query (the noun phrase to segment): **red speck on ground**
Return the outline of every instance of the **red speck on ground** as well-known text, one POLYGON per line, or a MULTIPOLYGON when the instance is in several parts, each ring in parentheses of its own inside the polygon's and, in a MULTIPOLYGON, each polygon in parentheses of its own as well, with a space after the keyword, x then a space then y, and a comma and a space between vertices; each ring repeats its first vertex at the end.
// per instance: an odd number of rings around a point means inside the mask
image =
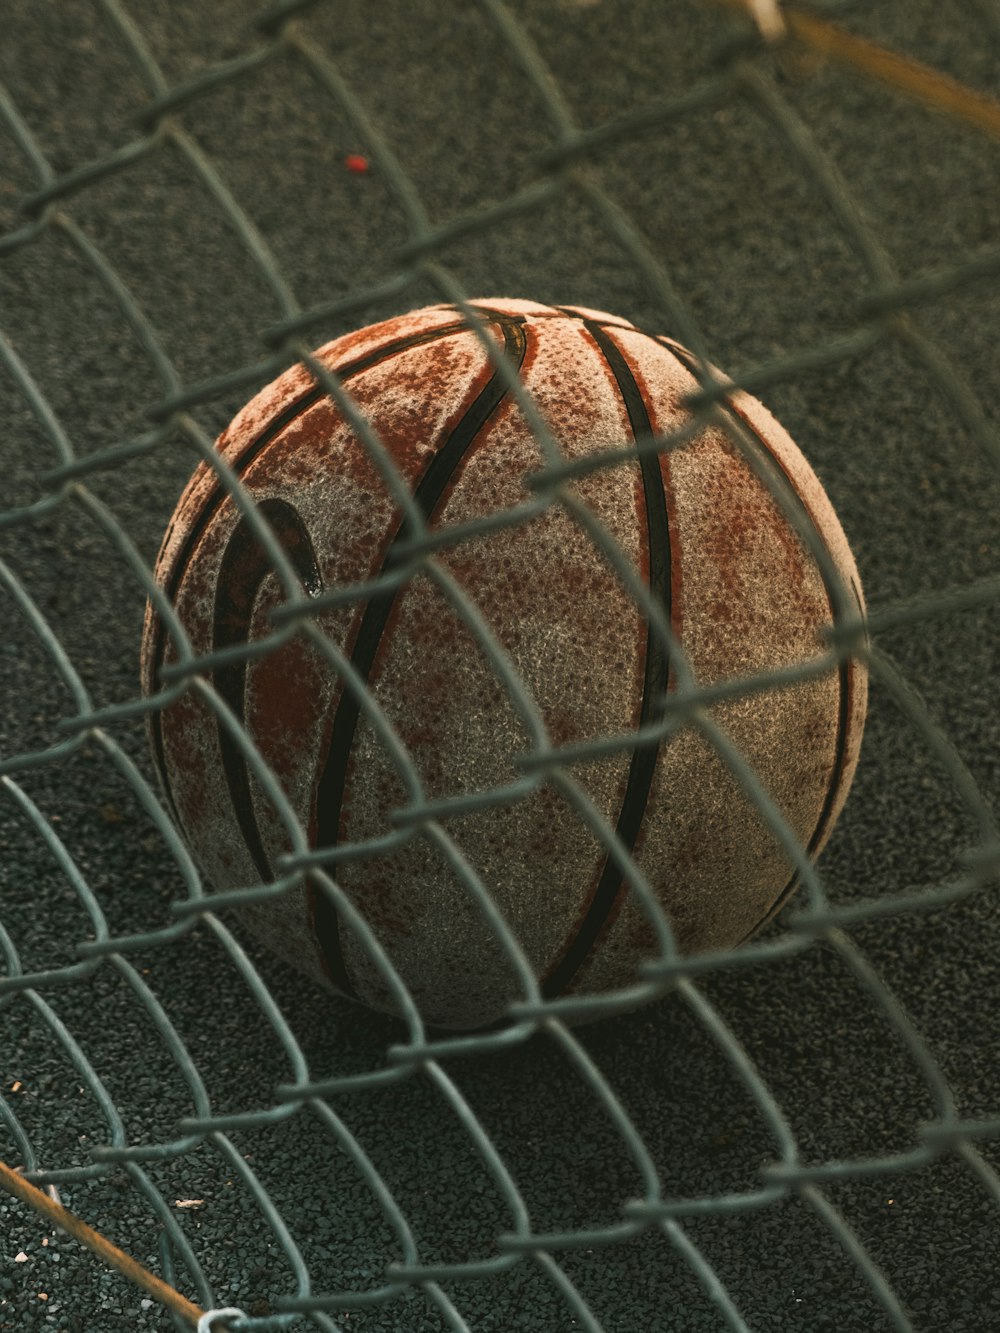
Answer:
POLYGON ((364 174, 368 172, 369 168, 369 163, 367 158, 359 154, 349 154, 345 159, 344 164, 347 170, 355 174, 364 174))

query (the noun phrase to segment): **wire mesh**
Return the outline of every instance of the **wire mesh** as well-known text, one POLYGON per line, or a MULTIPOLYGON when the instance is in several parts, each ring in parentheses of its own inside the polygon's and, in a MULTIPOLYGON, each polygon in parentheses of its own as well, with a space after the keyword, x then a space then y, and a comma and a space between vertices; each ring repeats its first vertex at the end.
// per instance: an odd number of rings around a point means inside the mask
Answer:
MULTIPOLYGON (((1000 452, 986 330, 996 317, 995 16, 970 4, 952 28, 926 6, 912 55, 885 50, 879 16, 844 6, 848 33, 817 8, 727 15, 710 6, 502 3, 392 8, 278 2, 247 22, 239 4, 209 16, 101 0, 85 11, 11 9, 0 99, 5 152, 1 352, 7 407, 0 585, 4 601, 3 831, 2 1126, 10 1236, 0 1284, 0 1327, 285 1329, 988 1328, 996 1321, 996 1067, 950 1065, 910 1012, 950 977, 922 923, 960 909, 946 953, 952 968, 996 944, 996 504, 1000 452), (808 427, 811 379, 834 385, 823 476, 854 526, 871 614, 840 617, 827 658, 784 672, 782 683, 863 653, 876 697, 867 747, 886 759, 853 799, 871 810, 815 868, 759 780, 713 718, 712 705, 777 683, 769 676, 698 689, 689 672, 665 707, 657 737, 697 725, 747 786, 801 873, 803 893, 771 929, 734 952, 680 958, 651 888, 570 772, 573 762, 633 746, 633 735, 560 750, 487 621, 438 555, 466 535, 431 530, 346 385, 312 354, 313 343, 386 314, 437 300, 472 315, 469 296, 533 277, 531 237, 572 229, 565 269, 550 241, 553 299, 617 308, 682 341, 699 360, 694 425, 720 424, 739 441, 714 364, 752 393, 774 392, 808 427), (248 394, 296 361, 307 367, 377 462, 410 526, 396 579, 427 573, 464 618, 521 713, 532 741, 515 787, 475 798, 499 804, 549 781, 607 849, 657 926, 660 951, 620 993, 546 999, 449 823, 470 801, 429 802, 393 724, 353 681, 408 784, 408 800, 388 841, 316 852, 259 752, 217 691, 150 567, 184 477, 206 459, 254 529, 286 591, 269 647, 302 634, 348 679, 352 665, 324 635, 278 540, 212 439, 248 394), (336 881, 340 862, 426 838, 452 865, 520 967, 525 993, 500 1030, 450 1036, 428 1031, 364 914, 336 881), (145 718, 190 691, 211 707, 285 821, 293 844, 275 882, 213 892, 163 806, 145 746, 145 718), (404 1023, 337 1005, 273 962, 228 925, 232 905, 286 892, 308 873, 362 939, 400 999, 404 1023), (938 252, 885 202, 862 197, 837 159, 859 162, 851 133, 877 145, 879 170, 912 188, 915 135, 930 144, 922 185, 943 217, 957 178, 969 191, 938 252), (138 626, 148 596, 180 649, 151 698, 138 696, 138 626), (916 411, 935 503, 924 512, 891 488, 919 468, 901 455, 916 411), (976 1221, 951 1274, 931 1276, 926 1250, 958 1214, 976 1221), (61 1200, 112 1246, 82 1258, 55 1239, 61 1200), (641 35, 664 64, 628 106, 626 45, 641 35), (831 1045, 782 1064, 800 1005, 831 1045), (884 438, 847 439, 860 417, 837 414, 837 395, 878 406, 884 438), (832 1098, 839 1132, 819 1136, 803 1112, 803 1086, 832 1098), (892 1083, 859 1090, 848 1049, 865 1048, 892 1083), (118 1246, 159 1276, 108 1277, 118 1246), (897 1198, 911 1200, 912 1220, 891 1239, 886 1219, 897 1198), (748 256, 737 287, 701 231, 725 254, 748 256), (737 180, 716 208, 714 153, 737 180), (857 80, 859 70, 907 92, 917 106, 857 80), (921 63, 928 51, 963 74, 950 82, 921 63), (891 509, 900 534, 881 555, 879 527, 891 509), (760 190, 749 224, 725 211, 760 190), (440 157, 451 157, 447 202, 435 190, 440 157), (571 1029, 578 1016, 608 1018, 607 1028, 571 1029), (722 1102, 715 1140, 699 1127, 722 1102), (770 1246, 774 1267, 747 1275, 770 1246), (648 169, 664 181, 637 197, 648 169)), ((683 668, 683 655, 659 607, 570 485, 576 477, 516 375, 482 336, 543 451, 527 504, 490 522, 514 525, 561 504, 598 544, 683 668)), ((991 994, 964 990, 960 1023, 985 1026, 991 994)), ((586 468, 684 445, 680 438, 632 444, 586 468)))

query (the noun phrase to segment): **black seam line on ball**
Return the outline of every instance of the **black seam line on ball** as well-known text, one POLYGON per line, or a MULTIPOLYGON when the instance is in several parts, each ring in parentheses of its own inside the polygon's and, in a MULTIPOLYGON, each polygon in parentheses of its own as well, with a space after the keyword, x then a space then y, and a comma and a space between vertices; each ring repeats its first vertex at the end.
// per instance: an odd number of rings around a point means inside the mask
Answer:
MULTIPOLYGON (((232 463, 236 477, 241 477, 267 446, 303 413, 327 396, 322 385, 315 385, 281 411, 232 463)), ((456 323, 413 334, 384 345, 335 370, 338 380, 344 381, 414 347, 468 329, 465 323, 456 323)), ((165 591, 173 602, 197 544, 214 515, 229 496, 228 490, 218 481, 200 509, 196 523, 192 527, 175 559, 165 591)), ((155 671, 162 665, 159 653, 154 653, 155 671)), ((165 634, 161 623, 157 647, 160 647, 165 634)))
MULTIPOLYGON (((805 850, 810 860, 826 833, 834 804, 840 789, 845 763, 851 704, 851 675, 850 662, 842 658, 838 670, 839 697, 837 733, 832 771, 818 819, 805 850)), ((785 484, 785 497, 790 507, 796 512, 803 527, 811 529, 817 541, 827 552, 830 562, 834 563, 832 553, 788 471, 762 434, 729 400, 721 399, 719 405, 730 418, 747 432, 778 471, 785 484)), ((697 381, 699 364, 692 355, 670 340, 652 339, 674 355, 697 381)), ((800 874, 795 870, 766 913, 765 920, 775 915, 796 890, 800 874)), ((834 588, 821 563, 814 560, 823 583, 830 609, 831 621, 836 624, 834 588)), ((763 923, 757 923, 740 943, 751 937, 763 923)))
MULTIPOLYGON (((624 889, 624 875, 612 856, 607 852, 593 899, 576 933, 542 983, 542 995, 552 999, 566 990, 591 952, 624 889)), ((650 596, 663 607, 668 624, 672 615, 670 529, 666 495, 659 455, 645 454, 639 459, 645 500, 649 567, 650 596)), ((645 817, 660 748, 658 740, 636 746, 632 753, 625 792, 616 825, 616 835, 631 855, 645 817)), ((584 319, 584 327, 596 343, 614 377, 627 412, 634 440, 638 441, 654 435, 642 394, 623 353, 601 325, 584 319)), ((647 621, 643 689, 638 726, 644 727, 655 721, 668 687, 670 662, 666 647, 647 621)))
MULTIPOLYGON (((508 394, 506 378, 498 367, 429 463, 412 494, 424 517, 430 520, 463 460, 474 446, 478 436, 508 394)), ((344 688, 335 714, 327 756, 316 790, 317 848, 331 848, 337 846, 350 761, 361 707, 355 695, 344 688)), ((330 981, 347 996, 357 998, 357 992, 349 976, 337 910, 324 894, 314 895, 313 910, 316 934, 330 981)), ((367 682, 389 621, 390 615, 401 589, 393 588, 372 597, 365 607, 351 657, 352 667, 367 682)), ((504 355, 519 374, 527 346, 526 333, 517 321, 496 315, 505 339, 504 355)), ((396 545, 409 534, 405 519, 392 538, 382 564, 382 573, 393 567, 396 545)))
MULTIPOLYGON (((807 854, 811 857, 825 834, 834 803, 840 791, 846 754, 846 743, 852 704, 852 679, 850 662, 841 662, 840 667, 840 692, 836 757, 831 779, 816 827, 807 849, 807 854)), ((756 926, 741 940, 741 944, 751 938, 761 926, 776 916, 797 890, 800 878, 797 870, 769 909, 761 924, 756 926)), ((851 588, 854 595, 859 614, 863 618, 864 612, 859 589, 852 577, 851 588)))
MULTIPOLYGON (((213 627, 213 652, 249 642, 255 604, 262 584, 273 571, 269 555, 244 515, 231 535, 222 558, 215 595, 213 627)), ((253 806, 248 762, 220 718, 218 722, 218 736, 224 774, 235 818, 261 880, 269 884, 275 877, 265 849, 253 806)), ((314 595, 323 588, 316 555, 308 532, 299 513, 287 502, 277 498, 259 501, 259 509, 274 531, 275 537, 291 561, 307 593, 314 595)), ((217 669, 212 673, 216 690, 243 727, 247 725, 245 699, 247 663, 241 660, 217 669)))
MULTIPOLYGON (((174 561, 164 590, 170 601, 174 602, 196 547, 212 519, 230 493, 219 481, 206 498, 174 561)), ((325 389, 317 385, 278 414, 233 463, 234 471, 239 478, 272 441, 301 415, 325 396, 325 389)), ((412 334, 380 347, 337 370, 338 379, 344 381, 410 348, 465 330, 467 326, 464 322, 440 326, 435 329, 412 334)), ((177 811, 167 772, 161 713, 152 714, 150 726, 154 758, 168 803, 177 818, 177 811)), ((166 628, 161 618, 156 614, 153 649, 150 656, 149 684, 151 691, 158 688, 159 675, 166 649, 166 628)))

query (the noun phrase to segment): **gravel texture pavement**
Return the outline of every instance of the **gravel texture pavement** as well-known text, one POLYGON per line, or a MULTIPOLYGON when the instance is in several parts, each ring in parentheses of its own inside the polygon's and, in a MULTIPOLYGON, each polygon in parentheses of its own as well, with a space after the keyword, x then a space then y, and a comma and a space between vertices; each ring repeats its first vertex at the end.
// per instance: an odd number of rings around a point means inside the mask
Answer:
MULTIPOLYGON (((968 1151, 923 1152, 919 1126, 940 1114, 942 1079, 964 1121, 999 1117, 1000 912, 994 883, 948 904, 876 918, 778 961, 711 972, 698 985, 737 1036, 779 1105, 803 1163, 886 1163, 788 1192, 757 1208, 705 1213, 552 1254, 607 1333, 690 1333, 735 1327, 684 1255, 697 1245, 749 1330, 985 1333, 1000 1323, 1000 1156, 994 1131, 968 1151), (827 1208, 843 1217, 900 1302, 896 1324, 823 1218, 827 1208), (902 1006, 933 1060, 923 1069, 868 990, 861 958, 902 1006)), ((0 790, 0 972, 78 969, 0 999, 0 1160, 58 1170, 89 1167, 94 1144, 178 1142, 177 1122, 199 1103, 122 965, 81 969, 75 945, 94 934, 79 882, 85 881, 114 936, 167 926, 186 886, 160 834, 102 745, 90 741, 67 757, 12 772, 25 801, 0 790), (61 864, 39 827, 54 831, 70 859, 61 864)), ((375 1289, 401 1250, 383 1208, 335 1135, 340 1123, 356 1137, 405 1214, 424 1263, 489 1257, 515 1218, 432 1075, 420 1074, 312 1105, 267 1126, 208 1136, 190 1150, 61 1182, 62 1202, 161 1274, 163 1229, 139 1173, 186 1235, 215 1301, 264 1319, 300 1282, 242 1170, 249 1165, 296 1242, 316 1292, 375 1289)), ((273 290, 170 134, 158 146, 66 195, 46 229, 0 256, 0 329, 77 456, 138 438, 166 390, 147 351, 73 238, 78 234, 114 267, 185 387, 265 361, 262 332, 282 318, 273 290)), ((904 278, 959 262, 998 240, 1000 142, 830 65, 735 51, 723 11, 688 0, 512 0, 575 119, 586 128, 685 92, 742 57, 747 81, 764 78, 823 153, 878 249, 872 262, 904 278)), ((670 278, 717 364, 733 372, 822 345, 862 327, 861 301, 877 285, 818 186, 758 104, 732 97, 610 144, 584 168, 627 216, 670 278)), ((853 546, 871 608, 998 575, 1000 478, 976 431, 909 342, 887 332, 870 350, 779 379, 759 391, 820 474, 853 546)), ((351 0, 307 8, 297 30, 336 61, 438 226, 526 188, 553 136, 542 99, 481 4, 436 0, 374 6, 351 0)), ((407 218, 362 134, 291 49, 192 97, 171 118, 218 172, 304 308, 364 289, 394 272, 407 218)), ((149 562, 196 457, 172 442, 84 478, 87 493, 0 531, 0 557, 35 601, 98 708, 136 698, 143 595, 112 536, 119 532, 149 562)), ((711 1198, 758 1189, 781 1147, 726 1055, 676 994, 644 1010, 580 1030, 579 1041, 621 1099, 671 1199, 711 1198)), ((571 1058, 543 1034, 507 1051, 443 1062, 516 1181, 536 1233, 613 1228, 645 1187, 640 1169, 571 1058)), ((933 889, 960 876, 983 831, 953 774, 881 682, 874 683, 859 776, 821 869, 834 905, 933 889)), ((56 178, 138 143, 150 88, 113 19, 119 5, 1 0, 0 80, 56 178)), ((454 240, 438 256, 466 292, 599 307, 672 334, 648 279, 591 206, 567 193, 454 240)), ((214 1113, 268 1110, 297 1072, 214 931, 204 925, 175 943, 127 955, 184 1044, 214 1113)), ((987 807, 1000 796, 1000 627, 996 601, 887 629, 876 638, 939 726, 987 807)), ((159 1306, 21 1204, 0 1194, 0 1329, 130 1333, 174 1326, 159 1306)), ((325 1329, 561 1333, 584 1327, 541 1262, 530 1259, 479 1278, 440 1283, 463 1325, 421 1291, 326 1316, 325 1329)), ((843 24, 996 96, 1000 24, 982 2, 880 3, 844 9, 843 24)), ((400 1026, 325 995, 249 941, 246 946, 317 1078, 382 1068, 400 1026)), ((6 584, 0 584, 0 761, 51 747, 78 706, 6 584)), ((259 47, 245 0, 141 0, 126 8, 169 88, 259 47)), ((910 310, 912 325, 976 392, 983 434, 998 431, 1000 282, 995 272, 910 310)), ((58 457, 16 374, 0 361, 0 509, 35 504, 58 457)), ((0 116, 0 241, 28 224, 19 202, 44 184, 0 116)), ((428 280, 309 330, 313 342, 441 297, 428 280)), ((272 371, 219 390, 190 410, 212 436, 272 371)), ((151 779, 143 726, 136 720, 108 728, 121 750, 151 779)), ((198 1283, 178 1265, 177 1287, 199 1300, 198 1283)), ((794 907, 768 929, 767 940, 786 936, 794 907)))

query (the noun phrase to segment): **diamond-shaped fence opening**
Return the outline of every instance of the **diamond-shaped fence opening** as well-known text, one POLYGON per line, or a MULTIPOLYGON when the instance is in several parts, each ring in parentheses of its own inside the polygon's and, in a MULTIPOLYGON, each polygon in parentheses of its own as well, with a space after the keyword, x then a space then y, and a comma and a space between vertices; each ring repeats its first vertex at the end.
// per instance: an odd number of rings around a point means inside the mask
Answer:
MULTIPOLYGON (((63 6, 10 4, 0 54, 0 377, 4 422, 0 500, 0 1218, 0 1328, 433 1330, 990 1329, 998 1322, 997 1067, 998 519, 1000 20, 987 2, 871 6, 495 0, 380 6, 314 3, 63 6), (829 598, 829 630, 810 655, 706 674, 698 643, 698 543, 680 550, 674 485, 690 512, 746 541, 750 494, 829 598), (350 442, 357 523, 380 523, 378 560, 330 579, 300 513, 256 482, 250 456, 309 422, 350 442), (711 889, 736 894, 761 838, 784 869, 763 929, 728 947, 686 948, 712 898, 673 896, 741 819, 754 831, 711 889), (864 675, 870 693, 861 759, 842 814, 834 781, 811 839, 796 829, 788 772, 809 771, 810 744, 789 736, 779 701, 838 686, 837 771, 846 785, 864 675), (620 425, 578 442, 533 372, 554 320, 598 356, 620 425), (502 975, 503 1013, 448 1029, 414 965, 399 876, 451 885, 435 925, 455 972, 434 982, 452 1005, 502 975), (502 406, 534 453, 521 488, 444 507, 469 446, 502 406), (852 546, 868 610, 757 416, 737 388, 766 401, 818 472, 852 546), (698 757, 673 799, 704 814, 668 870, 653 863, 642 814, 662 755, 698 757), (290 727, 313 686, 329 754, 315 808, 301 793, 303 755, 252 722, 264 681, 281 669, 278 715, 290 727), (531 679, 498 606, 529 606, 577 552, 577 622, 552 614, 541 672, 531 679), (443 778, 426 760, 443 689, 432 668, 457 642, 482 698, 443 778), (545 974, 523 923, 550 930, 553 866, 578 854, 599 867, 566 952, 545 974), (406 377, 448 439, 419 469, 375 409, 406 377), (203 634, 186 563, 220 512, 230 525, 219 567, 237 590, 203 634), (335 995, 262 944, 295 911, 321 934, 328 977, 399 1016, 335 995), (478 368, 460 412, 405 357, 445 339, 454 363, 478 368), (433 613, 419 663, 393 664, 383 636, 415 589, 433 613), (282 373, 285 396, 243 452, 212 443, 247 401, 282 373), (616 669, 642 702, 617 726, 580 734, 566 708, 598 708, 616 669), (741 491, 705 490, 692 459, 708 437, 739 472, 741 491), (621 474, 645 501, 649 549, 619 521, 606 481, 621 474), (329 341, 428 305, 439 309, 389 344, 329 341), (675 411, 659 421, 641 358, 674 358, 675 411), (602 954, 626 927, 642 945, 633 966, 601 986, 602 954), (212 820, 222 798, 236 809, 243 850, 231 855, 212 820), (351 776, 366 766, 389 814, 372 822, 351 776), (527 872, 535 894, 519 927, 506 884, 527 872), (518 812, 537 803, 551 822, 524 846, 518 812), (156 560, 180 494, 199 465, 201 481, 156 560), (208 781, 183 786, 204 761, 190 718, 212 739, 208 781), (614 611, 599 624, 585 599, 597 585, 614 611), (526 532, 545 554, 522 580, 526 532)), ((734 604, 713 611, 719 643, 734 604)))

